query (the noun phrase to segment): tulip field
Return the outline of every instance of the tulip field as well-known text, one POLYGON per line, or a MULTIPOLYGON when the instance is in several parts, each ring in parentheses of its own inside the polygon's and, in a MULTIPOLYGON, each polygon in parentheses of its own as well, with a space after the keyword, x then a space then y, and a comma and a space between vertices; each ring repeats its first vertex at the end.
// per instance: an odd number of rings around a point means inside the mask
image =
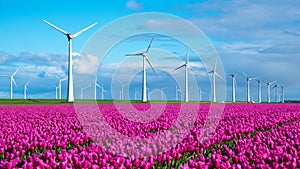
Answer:
MULTIPOLYGON (((54 104, 50 105, 0 105, 0 169, 23 168, 29 169, 34 168, 91 168, 95 169, 100 168, 142 168, 146 169, 151 168, 234 168, 300 168, 300 104, 226 104, 221 117, 213 133, 204 141, 198 139, 204 125, 211 104, 200 104, 197 110, 193 107, 187 110, 196 112, 197 116, 190 130, 181 141, 167 150, 162 152, 155 151, 152 155, 137 158, 121 156, 110 151, 102 144, 97 143, 84 128, 77 115, 74 106, 69 104, 54 104)), ((171 127, 178 115, 180 104, 168 104, 164 112, 153 121, 144 122, 136 122, 128 120, 119 114, 112 104, 98 104, 99 108, 108 124, 119 132, 129 137, 154 137, 171 127)), ((138 110, 148 109, 149 104, 134 104, 138 110)))

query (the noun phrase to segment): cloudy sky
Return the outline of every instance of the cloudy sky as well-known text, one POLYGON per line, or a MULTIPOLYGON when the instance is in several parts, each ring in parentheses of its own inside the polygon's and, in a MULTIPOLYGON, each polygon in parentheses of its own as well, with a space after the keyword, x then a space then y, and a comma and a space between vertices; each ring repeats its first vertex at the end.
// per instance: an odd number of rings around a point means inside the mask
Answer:
MULTIPOLYGON (((0 47, 0 75, 9 75, 18 69, 15 79, 17 85, 14 89, 14 97, 23 98, 23 85, 30 80, 28 87, 29 93, 28 98, 55 98, 55 88, 58 84, 56 77, 63 78, 67 76, 68 51, 67 44, 67 38, 46 24, 42 20, 47 20, 70 33, 74 33, 95 22, 99 22, 96 26, 85 32, 73 40, 73 51, 80 54, 93 36, 108 24, 122 17, 143 12, 161 12, 177 16, 190 22, 203 32, 211 42, 219 56, 226 73, 234 73, 241 70, 251 77, 256 77, 266 82, 277 80, 278 84, 285 85, 285 99, 292 100, 300 100, 300 79, 298 74, 300 70, 300 8, 300 1, 296 0, 279 1, 249 1, 245 0, 225 1, 199 1, 195 0, 179 1, 168 0, 164 1, 155 0, 151 1, 134 0, 92 1, 83 1, 62 2, 57 0, 47 1, 20 1, 0 0, 0 32, 1 36, 0 47)), ((184 71, 180 70, 170 73, 175 68, 183 64, 186 53, 186 46, 171 37, 152 34, 143 34, 136 36, 130 37, 121 41, 108 52, 97 69, 98 83, 106 89, 105 98, 119 97, 121 87, 119 83, 112 84, 113 80, 123 82, 130 77, 131 81, 124 88, 130 92, 125 95, 133 100, 135 95, 140 98, 142 58, 126 58, 125 54, 138 52, 145 49, 153 35, 156 36, 148 55, 154 67, 158 70, 156 74, 151 72, 151 69, 147 70, 149 76, 147 85, 149 93, 156 93, 152 98, 159 99, 161 89, 165 88, 165 98, 175 99, 175 87, 172 76, 178 76, 181 84, 184 78, 184 71), (163 58, 159 58, 161 54, 165 54, 163 58)), ((190 72, 189 75, 195 79, 194 83, 203 90, 202 99, 211 99, 211 84, 202 60, 191 50, 190 55, 190 64, 198 74, 190 72)), ((237 100, 246 101, 246 79, 240 71, 237 75, 237 100)), ((9 77, 0 76, 0 98, 9 98, 9 77)), ((257 81, 251 81, 251 96, 257 101, 257 81)), ((226 75, 227 93, 227 100, 231 98, 231 78, 226 75)), ((99 64, 100 60, 90 55, 85 58, 90 62, 99 64)), ((66 99, 66 80, 62 84, 62 97, 66 99)), ((262 99, 266 101, 266 85, 262 83, 262 99)), ((90 66, 81 67, 81 71, 93 71, 90 66)), ((147 24, 162 23, 158 20, 153 20, 147 24)), ((88 98, 90 94, 87 90, 83 97, 88 98)), ((197 93, 192 86, 189 93, 197 93)), ((272 99, 274 99, 275 87, 272 91, 272 99)), ((98 98, 101 98, 101 92, 98 88, 98 98)), ((185 27, 178 23, 177 27, 185 27)), ((200 96, 190 96, 194 99, 200 96)), ((121 28, 118 33, 123 33, 121 28)), ((75 61, 79 56, 74 56, 75 61)))

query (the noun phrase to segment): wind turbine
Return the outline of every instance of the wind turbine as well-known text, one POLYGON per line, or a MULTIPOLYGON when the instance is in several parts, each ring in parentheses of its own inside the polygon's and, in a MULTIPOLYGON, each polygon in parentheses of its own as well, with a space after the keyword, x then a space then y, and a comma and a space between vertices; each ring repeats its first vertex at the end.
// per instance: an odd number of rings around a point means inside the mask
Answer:
POLYGON ((27 94, 28 90, 27 87, 30 82, 29 80, 24 86, 24 100, 28 99, 27 98, 27 94))
POLYGON ((270 103, 270 99, 271 101, 270 96, 270 85, 271 85, 277 81, 272 81, 274 82, 269 82, 265 83, 267 84, 267 93, 268 103, 270 103))
POLYGON ((151 63, 148 58, 147 54, 151 46, 152 42, 154 38, 154 36, 153 36, 147 48, 144 52, 132 54, 126 54, 126 56, 142 56, 143 58, 143 78, 142 95, 142 100, 143 102, 147 102, 147 98, 146 83, 146 65, 145 61, 146 63, 146 60, 151 67, 154 72, 155 72, 155 71, 151 63))
POLYGON ((120 98, 122 100, 124 100, 124 87, 127 86, 127 85, 120 82, 119 82, 121 85, 120 98))
POLYGON ((104 89, 103 85, 99 87, 101 88, 101 95, 103 101, 104 99, 104 93, 108 92, 104 89))
POLYGON ((257 79, 256 79, 258 83, 258 103, 261 103, 261 80, 257 79))
POLYGON ((82 101, 83 98, 83 90, 86 89, 92 85, 90 84, 84 87, 80 88, 80 97, 82 101))
POLYGON ((185 67, 185 102, 188 102, 189 100, 189 92, 188 77, 188 71, 189 69, 194 72, 196 73, 198 72, 195 72, 189 64, 189 48, 187 48, 186 58, 186 62, 182 65, 173 70, 174 71, 175 71, 183 67, 185 67))
POLYGON ((176 100, 178 100, 178 92, 182 93, 181 92, 181 89, 177 87, 179 86, 176 85, 176 93, 175 91, 176 95, 176 100))
POLYGON ((138 91, 136 89, 134 95, 135 100, 137 100, 137 95, 138 91))
POLYGON ((161 99, 163 102, 164 98, 164 89, 166 88, 161 88, 161 99))
POLYGON ((73 82, 73 75, 72 70, 73 72, 72 63, 73 65, 72 56, 72 39, 78 36, 82 33, 86 31, 91 28, 97 24, 97 22, 81 30, 74 34, 71 34, 65 31, 51 23, 45 20, 42 20, 46 23, 60 32, 67 36, 68 40, 69 50, 69 55, 68 72, 68 90, 67 101, 69 102, 73 102, 74 100, 73 82))
POLYGON ((62 82, 68 79, 69 78, 64 78, 60 79, 59 77, 55 76, 59 81, 59 87, 58 85, 59 91, 59 99, 61 99, 62 89, 62 82))
POLYGON ((248 76, 244 71, 243 74, 246 78, 247 80, 247 102, 250 103, 251 102, 250 87, 250 82, 251 80, 255 80, 257 78, 252 78, 248 76))
POLYGON ((232 102, 236 102, 236 77, 239 71, 233 74, 227 74, 232 77, 232 102))
POLYGON ((282 99, 282 103, 284 103, 284 87, 285 86, 281 85, 281 93, 282 99))
POLYGON ((94 100, 97 100, 97 90, 96 92, 98 86, 100 89, 101 87, 97 82, 97 76, 94 83, 94 100))
POLYGON ((201 89, 200 87, 199 90, 200 88, 199 93, 199 102, 203 101, 202 100, 202 94, 204 93, 201 89))
POLYGON ((214 64, 214 69, 211 71, 207 73, 209 74, 213 74, 213 89, 212 98, 213 100, 211 101, 216 102, 216 75, 223 80, 224 80, 217 72, 216 68, 217 64, 217 59, 216 57, 215 66, 214 64))
POLYGON ((58 99, 58 92, 59 86, 55 86, 56 90, 56 99, 58 99))
POLYGON ((275 95, 275 100, 274 100, 277 104, 278 102, 278 85, 275 81, 275 84, 273 88, 272 89, 276 88, 275 95))
POLYGON ((10 76, 10 98, 12 101, 13 95, 13 82, 15 86, 17 86, 15 81, 14 78, 15 74, 17 73, 18 69, 10 76))

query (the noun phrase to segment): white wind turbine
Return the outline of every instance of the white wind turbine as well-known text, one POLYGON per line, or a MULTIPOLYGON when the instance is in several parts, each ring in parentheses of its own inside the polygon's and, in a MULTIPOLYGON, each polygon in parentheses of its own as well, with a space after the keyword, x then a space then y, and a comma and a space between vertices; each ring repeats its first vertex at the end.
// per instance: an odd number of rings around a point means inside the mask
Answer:
POLYGON ((233 74, 227 74, 232 77, 232 102, 236 102, 236 77, 239 71, 233 74))
POLYGON ((91 84, 88 85, 84 87, 80 88, 80 98, 82 101, 83 97, 83 90, 87 89, 87 88, 91 87, 91 84))
POLYGON ((27 99, 27 94, 28 90, 27 87, 30 82, 29 80, 24 86, 24 99, 27 99))
POLYGON ((275 100, 274 100, 277 104, 278 102, 278 85, 275 81, 275 84, 272 89, 276 88, 275 95, 275 100))
POLYGON ((261 103, 261 80, 257 79, 256 79, 258 83, 258 103, 261 103))
POLYGON ((281 94, 282 98, 281 102, 284 103, 284 85, 281 85, 281 94))
POLYGON ((223 78, 218 74, 216 69, 217 63, 217 59, 216 57, 215 66, 214 64, 214 69, 211 71, 207 73, 209 74, 213 74, 213 87, 212 100, 213 98, 212 102, 216 102, 216 75, 223 80, 225 79, 223 78))
POLYGON ((101 87, 97 82, 97 76, 94 82, 94 100, 97 100, 97 87, 101 88, 101 87))
POLYGON ((14 78, 15 74, 17 73, 18 69, 10 76, 10 99, 13 99, 13 83, 16 87, 17 86, 15 81, 14 78))
POLYGON ((178 93, 179 91, 181 95, 181 90, 176 84, 176 92, 175 90, 176 96, 176 100, 178 100, 178 93))
POLYGON ((271 100, 270 95, 270 85, 271 85, 277 81, 272 81, 274 82, 269 82, 265 83, 267 84, 267 96, 268 102, 269 104, 271 100))
POLYGON ((251 102, 250 87, 250 82, 251 80, 255 80, 257 78, 252 78, 248 76, 244 71, 243 74, 246 78, 247 80, 247 102, 250 103, 251 102))
POLYGON ((203 101, 202 100, 202 94, 204 93, 201 89, 200 87, 199 89, 199 102, 203 101))
POLYGON ((187 48, 186 58, 186 62, 182 65, 173 70, 174 71, 175 71, 183 67, 185 67, 185 102, 188 102, 189 100, 189 92, 188 77, 188 71, 189 69, 194 72, 196 73, 198 72, 195 72, 189 64, 189 48, 187 48))
POLYGON ((143 102, 147 102, 146 80, 146 60, 148 63, 151 67, 154 72, 155 72, 155 71, 151 63, 148 58, 147 54, 151 46, 152 42, 154 38, 154 36, 153 36, 147 48, 144 52, 132 54, 126 54, 126 56, 142 56, 143 58, 143 78, 142 95, 142 100, 143 102))
POLYGON ((121 84, 120 97, 121 100, 124 100, 124 87, 128 86, 127 85, 123 83, 119 82, 121 84))
POLYGON ((67 36, 68 40, 69 50, 69 55, 68 72, 68 90, 67 101, 69 102, 73 102, 74 100, 73 82, 73 73, 72 63, 73 65, 72 56, 72 39, 78 36, 82 33, 91 28, 97 24, 97 22, 81 30, 74 34, 71 34, 65 31, 51 23, 45 20, 42 20, 46 23, 60 32, 67 36))
POLYGON ((164 98, 164 89, 166 88, 161 88, 161 99, 163 102, 164 98))
POLYGON ((59 99, 63 98, 61 97, 62 93, 62 82, 68 79, 67 77, 65 78, 60 79, 59 77, 55 76, 59 81, 59 86, 58 84, 59 92, 59 99))
POLYGON ((58 92, 59 86, 55 86, 56 92, 56 99, 58 99, 58 92))
POLYGON ((103 101, 104 99, 104 93, 108 92, 104 89, 103 85, 100 86, 101 90, 101 97, 103 101))

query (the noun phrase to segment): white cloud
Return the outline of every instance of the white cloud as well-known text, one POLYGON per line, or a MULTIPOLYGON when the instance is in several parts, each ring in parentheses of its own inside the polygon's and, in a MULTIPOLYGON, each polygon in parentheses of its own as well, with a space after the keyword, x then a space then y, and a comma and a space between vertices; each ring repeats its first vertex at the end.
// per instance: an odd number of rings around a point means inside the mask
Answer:
POLYGON ((143 4, 142 3, 138 3, 134 0, 130 0, 126 2, 126 6, 128 9, 137 10, 141 10, 143 6, 143 4))
POLYGON ((89 54, 86 56, 82 56, 77 60, 76 69, 75 67, 75 72, 79 74, 92 74, 96 73, 96 72, 98 68, 98 62, 99 58, 95 56, 89 54))

